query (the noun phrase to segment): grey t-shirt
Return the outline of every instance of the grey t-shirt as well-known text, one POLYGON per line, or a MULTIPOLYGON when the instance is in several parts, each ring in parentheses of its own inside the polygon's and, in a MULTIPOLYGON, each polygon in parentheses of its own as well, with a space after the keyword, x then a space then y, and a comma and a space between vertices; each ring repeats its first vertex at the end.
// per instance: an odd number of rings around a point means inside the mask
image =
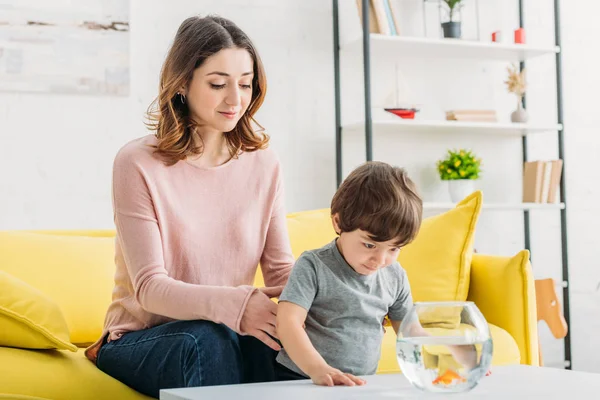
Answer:
MULTIPOLYGON (((358 273, 344 260, 334 241, 319 249, 305 252, 298 258, 279 300, 294 303, 307 310, 306 331, 314 347, 330 366, 357 375, 367 375, 376 373, 379 360, 384 330, 382 323, 387 314, 391 320, 402 320, 412 305, 411 291, 406 273, 397 262, 366 276, 358 273)), ((307 377, 282 349, 276 358, 279 363, 291 370, 307 377)))

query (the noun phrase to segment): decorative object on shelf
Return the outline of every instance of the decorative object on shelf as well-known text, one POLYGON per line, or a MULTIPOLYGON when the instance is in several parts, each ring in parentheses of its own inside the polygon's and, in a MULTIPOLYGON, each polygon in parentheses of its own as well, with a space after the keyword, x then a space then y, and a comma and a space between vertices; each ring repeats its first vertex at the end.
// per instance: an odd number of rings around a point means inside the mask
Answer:
POLYGON ((476 157, 471 150, 461 149, 459 150, 448 150, 447 155, 444 159, 437 161, 437 167, 441 180, 448 181, 450 195, 452 202, 458 202, 470 194, 475 190, 473 182, 479 178, 481 171, 481 159, 476 157))
POLYGON ((446 120, 453 121, 485 122, 497 122, 497 116, 495 110, 450 110, 446 112, 446 120))
POLYGON ((499 42, 497 43, 503 42, 504 38, 503 32, 501 31, 496 31, 492 33, 492 42, 499 42))
POLYGON ((520 27, 514 31, 514 43, 519 44, 524 44, 526 43, 525 38, 525 32, 524 28, 520 27))
POLYGON ((404 119, 414 119, 416 113, 420 111, 418 107, 407 100, 411 97, 407 83, 402 74, 397 63, 395 65, 395 86, 392 94, 388 97, 387 104, 391 103, 394 105, 390 107, 384 107, 384 110, 404 119))
POLYGON ((415 108, 384 108, 384 110, 391 113, 404 119, 414 119, 415 115, 419 110, 415 108))
POLYGON ((446 6, 446 10, 448 18, 448 21, 444 22, 441 24, 443 32, 445 38, 461 38, 462 34, 461 29, 460 12, 463 5, 463 0, 441 0, 446 6))
POLYGON ((504 83, 506 84, 508 92, 517 95, 517 108, 511 115, 511 121, 513 122, 524 123, 528 121, 528 115, 522 104, 523 97, 526 91, 526 86, 525 69, 519 71, 519 69, 516 65, 512 64, 507 67, 508 73, 508 79, 504 83))

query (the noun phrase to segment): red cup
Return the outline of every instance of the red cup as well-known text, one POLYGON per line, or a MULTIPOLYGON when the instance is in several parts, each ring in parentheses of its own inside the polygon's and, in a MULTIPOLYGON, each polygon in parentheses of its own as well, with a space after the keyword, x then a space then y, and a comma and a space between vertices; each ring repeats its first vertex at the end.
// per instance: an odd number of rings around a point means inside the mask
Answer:
POLYGON ((524 44, 525 42, 525 32, 524 28, 519 28, 514 31, 514 41, 515 43, 524 44))

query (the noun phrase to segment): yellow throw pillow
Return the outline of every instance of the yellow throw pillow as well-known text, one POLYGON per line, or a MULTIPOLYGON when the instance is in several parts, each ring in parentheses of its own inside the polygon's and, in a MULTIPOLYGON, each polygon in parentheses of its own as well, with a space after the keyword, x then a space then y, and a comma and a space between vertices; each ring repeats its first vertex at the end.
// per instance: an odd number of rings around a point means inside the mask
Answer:
POLYGON ((22 281, 0 270, 0 327, 0 346, 34 349, 64 349, 77 352, 77 347, 69 342, 69 331, 64 317, 57 304, 41 292, 22 281))
MULTIPOLYGON (((70 342, 82 347, 97 340, 101 335, 107 309, 111 302, 112 291, 114 287, 115 257, 115 237, 68 236, 61 233, 39 233, 16 231, 0 231, 0 270, 18 278, 42 292, 57 303, 63 313, 71 335, 70 342)), ((97 232, 74 232, 67 232, 82 235, 93 234, 97 232)))
POLYGON ((295 258, 299 257, 304 251, 316 249, 320 248, 327 244, 337 237, 332 224, 331 215, 331 210, 329 208, 293 213, 287 215, 287 225, 293 254, 295 258))
POLYGON ((414 301, 463 301, 467 299, 470 277, 470 269, 473 252, 474 235, 482 203, 482 193, 477 191, 467 197, 454 208, 442 214, 424 219, 416 239, 400 251, 398 260, 408 275, 414 301))
MULTIPOLYGON (((332 241, 337 236, 333 228, 330 211, 328 207, 327 209, 320 209, 291 213, 287 215, 287 225, 293 256, 297 259, 304 251, 317 249, 332 241)), ((264 286, 264 280, 259 267, 255 277, 254 286, 259 287, 264 286)))

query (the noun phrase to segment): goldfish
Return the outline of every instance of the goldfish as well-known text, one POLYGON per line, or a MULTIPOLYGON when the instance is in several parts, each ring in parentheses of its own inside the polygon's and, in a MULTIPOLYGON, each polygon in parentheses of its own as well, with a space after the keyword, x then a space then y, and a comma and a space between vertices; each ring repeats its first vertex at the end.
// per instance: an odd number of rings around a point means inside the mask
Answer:
POLYGON ((455 380, 457 383, 461 383, 466 381, 465 378, 464 378, 454 371, 447 369, 443 374, 439 375, 438 376, 432 383, 435 385, 441 384, 448 385, 455 383, 455 380))

